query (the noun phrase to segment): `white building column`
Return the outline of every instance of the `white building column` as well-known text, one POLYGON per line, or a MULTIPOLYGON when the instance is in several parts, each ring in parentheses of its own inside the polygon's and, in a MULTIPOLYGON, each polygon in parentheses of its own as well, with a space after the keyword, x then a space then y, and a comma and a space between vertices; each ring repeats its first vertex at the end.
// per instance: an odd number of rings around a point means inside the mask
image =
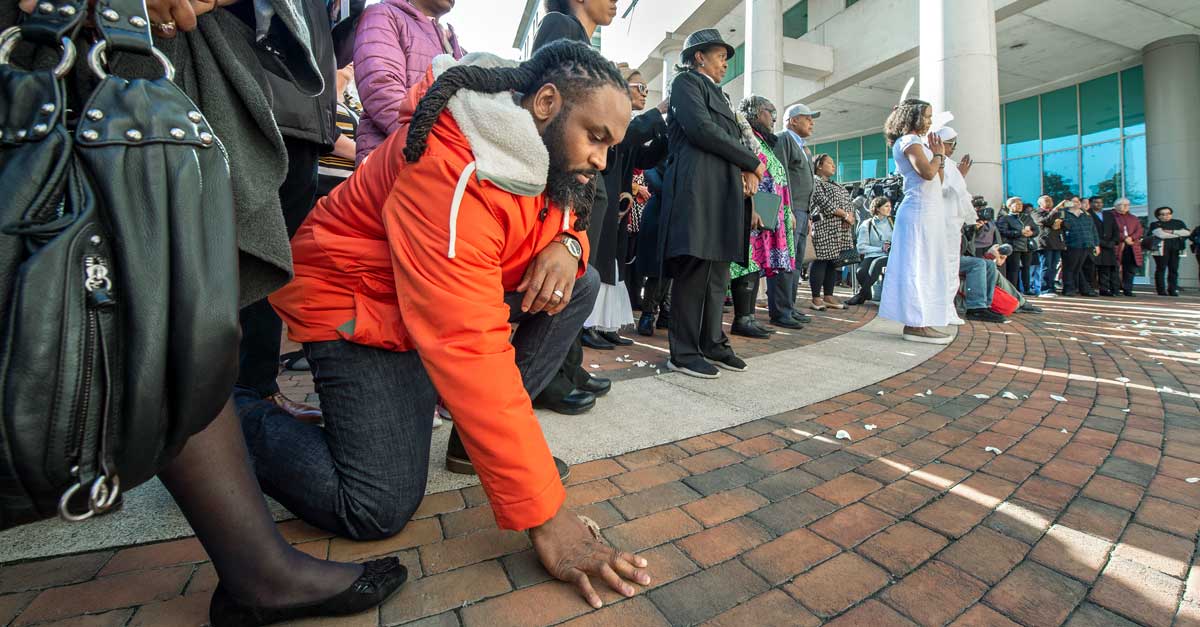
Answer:
MULTIPOLYGON (((1200 119, 1194 110, 1200 99, 1200 37, 1193 34, 1162 39, 1143 48, 1147 156, 1148 200, 1150 213, 1159 206, 1172 206, 1175 217, 1182 220, 1192 229, 1200 225, 1200 178, 1197 174, 1197 166, 1200 162, 1200 119)), ((1180 281, 1184 287, 1197 287, 1195 268, 1184 262, 1181 266, 1180 281)))
POLYGON ((663 83, 660 101, 669 97, 671 83, 676 74, 675 68, 680 62, 680 55, 683 49, 682 43, 672 40, 665 44, 661 47, 662 57, 662 79, 663 83))
POLYGON ((919 97, 931 103, 935 112, 950 110, 956 119, 949 124, 959 132, 957 156, 969 153, 975 163, 966 183, 972 193, 982 195, 994 206, 1001 206, 1004 197, 995 15, 994 0, 920 0, 920 74, 919 97))
POLYGON ((784 65, 782 23, 782 0, 745 0, 746 11, 747 37, 745 48, 744 96, 759 95, 769 99, 782 116, 783 108, 788 104, 783 101, 784 65))

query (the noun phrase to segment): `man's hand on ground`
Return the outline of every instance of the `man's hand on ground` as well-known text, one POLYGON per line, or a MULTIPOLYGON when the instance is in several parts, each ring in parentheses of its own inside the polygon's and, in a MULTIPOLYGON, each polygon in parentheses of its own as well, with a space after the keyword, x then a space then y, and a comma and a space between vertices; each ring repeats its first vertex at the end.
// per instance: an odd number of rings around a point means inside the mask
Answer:
POLYGON ((554 315, 562 311, 570 301, 580 262, 570 253, 564 244, 557 242, 550 242, 534 259, 528 267, 517 291, 526 293, 521 306, 523 312, 533 314, 545 311, 548 315, 554 315))
POLYGON ((591 583, 591 577, 597 577, 615 591, 627 597, 637 594, 630 581, 645 586, 651 582, 646 560, 626 552, 621 552, 594 536, 589 528, 581 519, 564 508, 543 525, 529 530, 530 538, 542 564, 552 576, 562 581, 574 584, 578 591, 593 608, 600 608, 603 602, 591 583))

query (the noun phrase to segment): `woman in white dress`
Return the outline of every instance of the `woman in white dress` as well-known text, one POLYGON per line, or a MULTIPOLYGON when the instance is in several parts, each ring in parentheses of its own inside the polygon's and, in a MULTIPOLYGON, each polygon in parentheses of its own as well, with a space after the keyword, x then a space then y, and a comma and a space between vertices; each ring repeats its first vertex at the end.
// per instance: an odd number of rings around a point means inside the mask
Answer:
POLYGON ((889 116, 884 130, 896 163, 904 181, 904 197, 897 210, 887 277, 883 287, 879 316, 904 323, 904 340, 947 345, 953 338, 933 328, 950 324, 953 308, 946 247, 951 221, 942 191, 942 171, 946 160, 944 142, 935 134, 928 134, 932 123, 932 107, 924 101, 906 98, 889 116))

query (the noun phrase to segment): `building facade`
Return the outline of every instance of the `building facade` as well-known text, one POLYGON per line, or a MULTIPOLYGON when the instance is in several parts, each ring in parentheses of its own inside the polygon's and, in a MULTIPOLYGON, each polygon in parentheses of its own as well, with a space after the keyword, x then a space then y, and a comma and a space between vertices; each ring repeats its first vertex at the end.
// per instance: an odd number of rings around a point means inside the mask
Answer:
MULTIPOLYGON (((1200 98, 1200 0, 621 0, 617 20, 606 29, 601 48, 607 58, 639 68, 651 86, 651 101, 662 97, 688 33, 715 26, 738 49, 723 87, 734 100, 753 93, 769 97, 780 109, 799 101, 823 112, 811 144, 839 159, 839 180, 846 182, 881 176, 893 167, 880 130, 908 78, 918 78, 913 94, 954 115, 962 153, 970 153, 976 165, 967 184, 998 206, 1007 195, 1018 195, 1031 202, 1044 192, 1058 199, 1067 194, 1130 198, 1137 213, 1145 216, 1158 206, 1169 206, 1190 226, 1200 226, 1200 116, 1194 113, 1200 98)), ((1197 286, 1195 272, 1184 272, 1187 286, 1197 286)), ((536 24, 535 9, 522 24, 536 24)))

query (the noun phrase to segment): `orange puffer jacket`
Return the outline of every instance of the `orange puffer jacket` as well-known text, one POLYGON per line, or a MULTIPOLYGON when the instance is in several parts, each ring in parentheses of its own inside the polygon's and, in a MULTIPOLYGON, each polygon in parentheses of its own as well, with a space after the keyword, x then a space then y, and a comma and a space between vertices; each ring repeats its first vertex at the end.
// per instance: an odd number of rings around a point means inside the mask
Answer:
MULTIPOLYGON (((427 151, 417 163, 406 163, 402 154, 409 126, 405 124, 376 150, 345 183, 319 201, 292 241, 295 279, 269 298, 296 342, 343 340, 394 351, 417 351, 432 381, 448 407, 486 491, 500 528, 521 530, 542 524, 557 512, 566 496, 516 365, 504 293, 515 290, 532 259, 564 231, 573 234, 587 248, 586 234, 573 231, 573 214, 553 205, 544 219, 538 216, 549 203, 544 191, 549 157, 530 115, 507 94, 458 93, 430 132, 427 151)), ((437 73, 456 62, 440 56, 425 81, 412 89, 405 107, 410 113, 437 73)), ((480 64, 498 62, 479 54, 480 64)))

